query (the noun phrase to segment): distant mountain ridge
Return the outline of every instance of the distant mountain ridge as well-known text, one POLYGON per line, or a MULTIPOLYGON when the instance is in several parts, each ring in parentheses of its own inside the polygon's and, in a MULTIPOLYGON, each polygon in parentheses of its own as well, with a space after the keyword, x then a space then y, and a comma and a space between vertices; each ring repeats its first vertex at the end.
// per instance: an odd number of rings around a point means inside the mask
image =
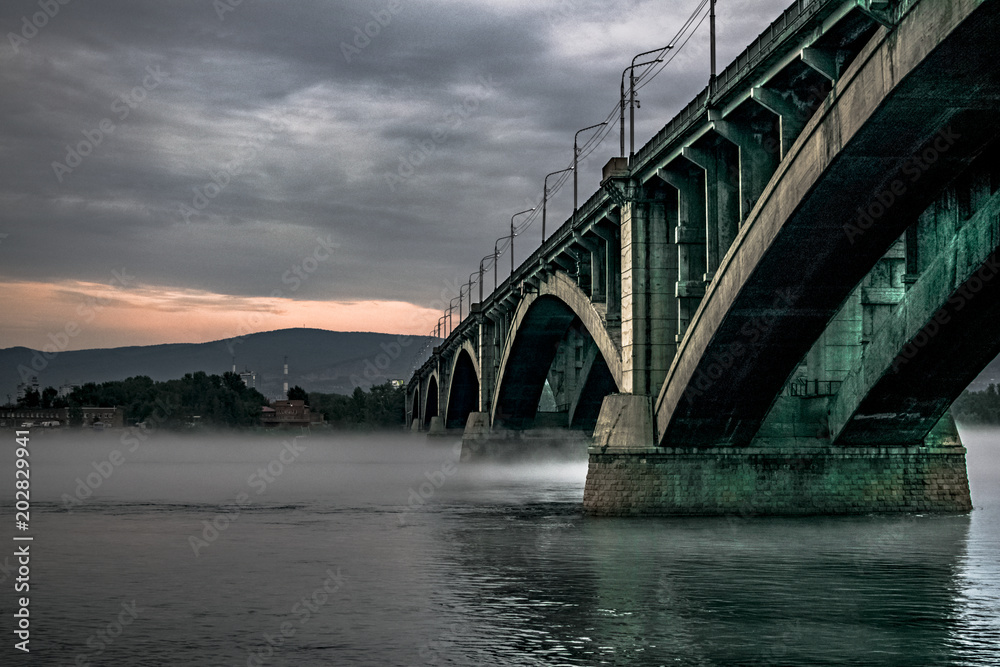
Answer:
MULTIPOLYGON (((37 376, 41 387, 119 380, 138 375, 146 375, 158 381, 180 378, 186 373, 200 371, 219 374, 232 369, 234 356, 238 371, 251 370, 257 374, 256 388, 269 398, 278 397, 282 392, 284 356, 288 357, 290 386, 298 385, 309 391, 350 394, 356 385, 365 388, 394 379, 408 380, 415 366, 423 362, 440 339, 428 336, 410 336, 364 332, 337 332, 317 329, 296 328, 251 334, 245 336, 195 344, 167 344, 59 352, 52 360, 45 359, 41 352, 23 347, 0 349, 0 404, 16 397, 16 385, 22 381, 19 370, 37 376), (46 362, 38 372, 39 360, 46 362)), ((992 383, 1000 384, 1000 360, 999 356, 969 385, 971 390, 982 390, 992 383)))
POLYGON ((203 343, 168 344, 59 352, 51 359, 46 359, 41 352, 23 347, 0 349, 0 403, 6 402, 8 394, 14 399, 23 374, 36 375, 41 387, 118 380, 143 374, 159 381, 173 379, 195 371, 218 374, 232 369, 234 360, 238 371, 250 370, 256 373, 256 388, 269 398, 278 397, 282 391, 284 358, 288 360, 290 386, 298 385, 309 391, 350 394, 357 385, 364 388, 394 379, 408 380, 414 367, 425 359, 439 339, 428 336, 411 336, 363 332, 338 332, 316 329, 297 328, 265 332, 203 343))

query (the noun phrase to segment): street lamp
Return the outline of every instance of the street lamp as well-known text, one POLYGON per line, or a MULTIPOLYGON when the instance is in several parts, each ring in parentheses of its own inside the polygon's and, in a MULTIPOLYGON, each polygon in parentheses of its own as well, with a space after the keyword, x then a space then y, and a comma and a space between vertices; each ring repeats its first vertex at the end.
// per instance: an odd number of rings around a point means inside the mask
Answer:
POLYGON ((574 190, 574 205, 573 222, 575 228, 576 222, 576 217, 578 206, 578 158, 579 152, 577 144, 578 142, 578 135, 583 132, 592 129, 606 125, 608 122, 603 122, 582 129, 577 131, 574 136, 573 166, 574 190))
POLYGON ((554 175, 574 170, 573 166, 564 169, 555 171, 546 175, 543 184, 543 203, 542 226, 542 242, 544 243, 545 239, 546 221, 546 213, 548 189, 547 186, 547 179, 554 175))
POLYGON ((511 278, 513 273, 514 267, 513 244, 513 240, 515 236, 514 223, 514 218, 520 215, 526 214, 536 210, 536 206, 517 213, 516 213, 511 217, 510 228, 510 235, 511 269, 511 278))
POLYGON ((455 308, 454 303, 455 299, 460 297, 455 297, 450 300, 449 304, 449 308, 447 310, 448 323, 449 337, 453 330, 452 313, 455 308))
POLYGON ((498 244, 500 240, 508 237, 502 237, 495 241, 494 252, 494 292, 496 292, 498 285, 498 258, 499 260, 498 244))
POLYGON ((623 70, 621 81, 620 122, 620 147, 621 157, 625 157, 624 142, 624 129, 625 121, 624 117, 625 101, 625 93, 624 78, 626 73, 629 73, 630 83, 630 94, 629 98, 630 114, 630 134, 631 138, 630 149, 630 153, 634 152, 634 88, 634 69, 640 67, 660 62, 662 62, 662 58, 656 59, 636 64, 636 59, 642 56, 673 48, 669 44, 667 46, 638 54, 632 59, 632 64, 623 70))
POLYGON ((480 262, 479 269, 479 303, 481 304, 483 300, 483 263, 487 258, 493 257, 496 261, 496 249, 492 255, 487 255, 482 258, 480 262))
MULTIPOLYGON (((473 314, 472 313, 472 282, 473 284, 472 276, 476 275, 475 271, 471 272, 469 275, 469 315, 473 314)), ((480 296, 479 300, 482 301, 482 296, 480 296)))

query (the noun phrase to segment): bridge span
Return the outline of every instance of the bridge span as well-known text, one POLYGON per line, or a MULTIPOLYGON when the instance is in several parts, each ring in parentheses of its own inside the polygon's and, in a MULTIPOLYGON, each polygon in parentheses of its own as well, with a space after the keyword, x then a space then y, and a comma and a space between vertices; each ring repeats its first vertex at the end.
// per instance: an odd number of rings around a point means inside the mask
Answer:
POLYGON ((518 434, 556 427, 591 438, 584 507, 596 514, 827 513, 926 510, 963 511, 971 507, 963 446, 947 409, 1000 349, 1000 155, 996 149, 1000 127, 1000 0, 798 0, 634 156, 609 160, 599 190, 451 332, 408 382, 408 416, 414 430, 463 429, 467 451, 518 446, 518 434))

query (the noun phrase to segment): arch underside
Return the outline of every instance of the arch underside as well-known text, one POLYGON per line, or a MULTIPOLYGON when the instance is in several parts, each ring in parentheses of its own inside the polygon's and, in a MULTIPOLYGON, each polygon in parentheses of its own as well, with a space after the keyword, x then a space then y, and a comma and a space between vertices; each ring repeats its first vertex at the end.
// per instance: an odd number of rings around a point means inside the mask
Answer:
POLYGON ((457 353, 451 376, 445 421, 447 428, 463 428, 471 412, 478 411, 480 387, 478 373, 474 362, 468 350, 463 348, 457 353))
MULTIPOLYGON (((964 220, 958 211, 950 211, 948 222, 957 228, 946 242, 938 242, 938 251, 872 339, 855 369, 847 378, 830 411, 831 437, 839 445, 884 445, 920 443, 943 418, 954 401, 1000 351, 1000 223, 1000 172, 997 148, 994 143, 980 161, 980 192, 966 199, 978 199, 978 209, 964 220)), ((922 228, 933 227, 938 221, 931 219, 922 228)))
POLYGON ((410 414, 411 423, 414 422, 421 423, 420 415, 421 401, 421 393, 420 388, 418 385, 413 392, 412 399, 410 406, 411 411, 410 414))
POLYGON ((600 347, 577 313, 564 301, 551 294, 544 294, 531 300, 520 317, 512 344, 503 359, 501 375, 494 403, 493 423, 500 428, 523 429, 538 425, 567 427, 592 430, 604 396, 618 389, 618 384, 600 347), (548 379, 556 409, 555 413, 538 414, 539 401, 548 379))
MULTIPOLYGON (((934 51, 915 34, 921 26, 901 24, 888 38, 882 33, 866 47, 838 84, 837 97, 818 112, 794 144, 722 262, 685 335, 656 403, 656 428, 660 444, 682 446, 749 444, 792 372, 850 294, 879 259, 954 177, 963 171, 997 135, 1000 86, 996 57, 988 50, 969 45, 989 43, 998 27, 998 3, 985 3, 963 20, 950 16, 945 7, 923 3, 924 21, 960 21, 934 51), (886 192, 894 193, 892 205, 861 233, 845 232, 861 211, 886 192), (934 163, 921 165, 915 182, 908 179, 914 167, 912 158, 943 142, 934 163)), ((954 371, 947 392, 928 387, 926 399, 911 391, 911 407, 923 401, 922 413, 930 420, 970 371, 954 371)), ((861 408, 872 415, 906 394, 899 380, 890 380, 861 408)), ((956 354, 966 354, 969 369, 994 349, 991 345, 960 340, 959 326, 949 330, 956 354)), ((921 372, 948 377, 948 354, 936 366, 929 363, 921 372)), ((978 316, 969 313, 971 327, 978 316)))
POLYGON ((438 416, 439 410, 438 401, 439 403, 439 394, 438 383, 436 374, 432 374, 428 380, 425 401, 425 405, 423 423, 425 427, 430 425, 432 417, 438 416))

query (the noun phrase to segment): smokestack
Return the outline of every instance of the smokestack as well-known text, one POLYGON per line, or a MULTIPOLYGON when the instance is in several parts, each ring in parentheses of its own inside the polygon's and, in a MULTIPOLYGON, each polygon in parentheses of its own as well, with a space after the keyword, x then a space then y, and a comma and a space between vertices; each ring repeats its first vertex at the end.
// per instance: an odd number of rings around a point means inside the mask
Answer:
POLYGON ((289 388, 288 383, 288 370, 287 355, 285 355, 284 360, 284 365, 283 370, 284 378, 283 389, 285 397, 287 397, 289 388))

